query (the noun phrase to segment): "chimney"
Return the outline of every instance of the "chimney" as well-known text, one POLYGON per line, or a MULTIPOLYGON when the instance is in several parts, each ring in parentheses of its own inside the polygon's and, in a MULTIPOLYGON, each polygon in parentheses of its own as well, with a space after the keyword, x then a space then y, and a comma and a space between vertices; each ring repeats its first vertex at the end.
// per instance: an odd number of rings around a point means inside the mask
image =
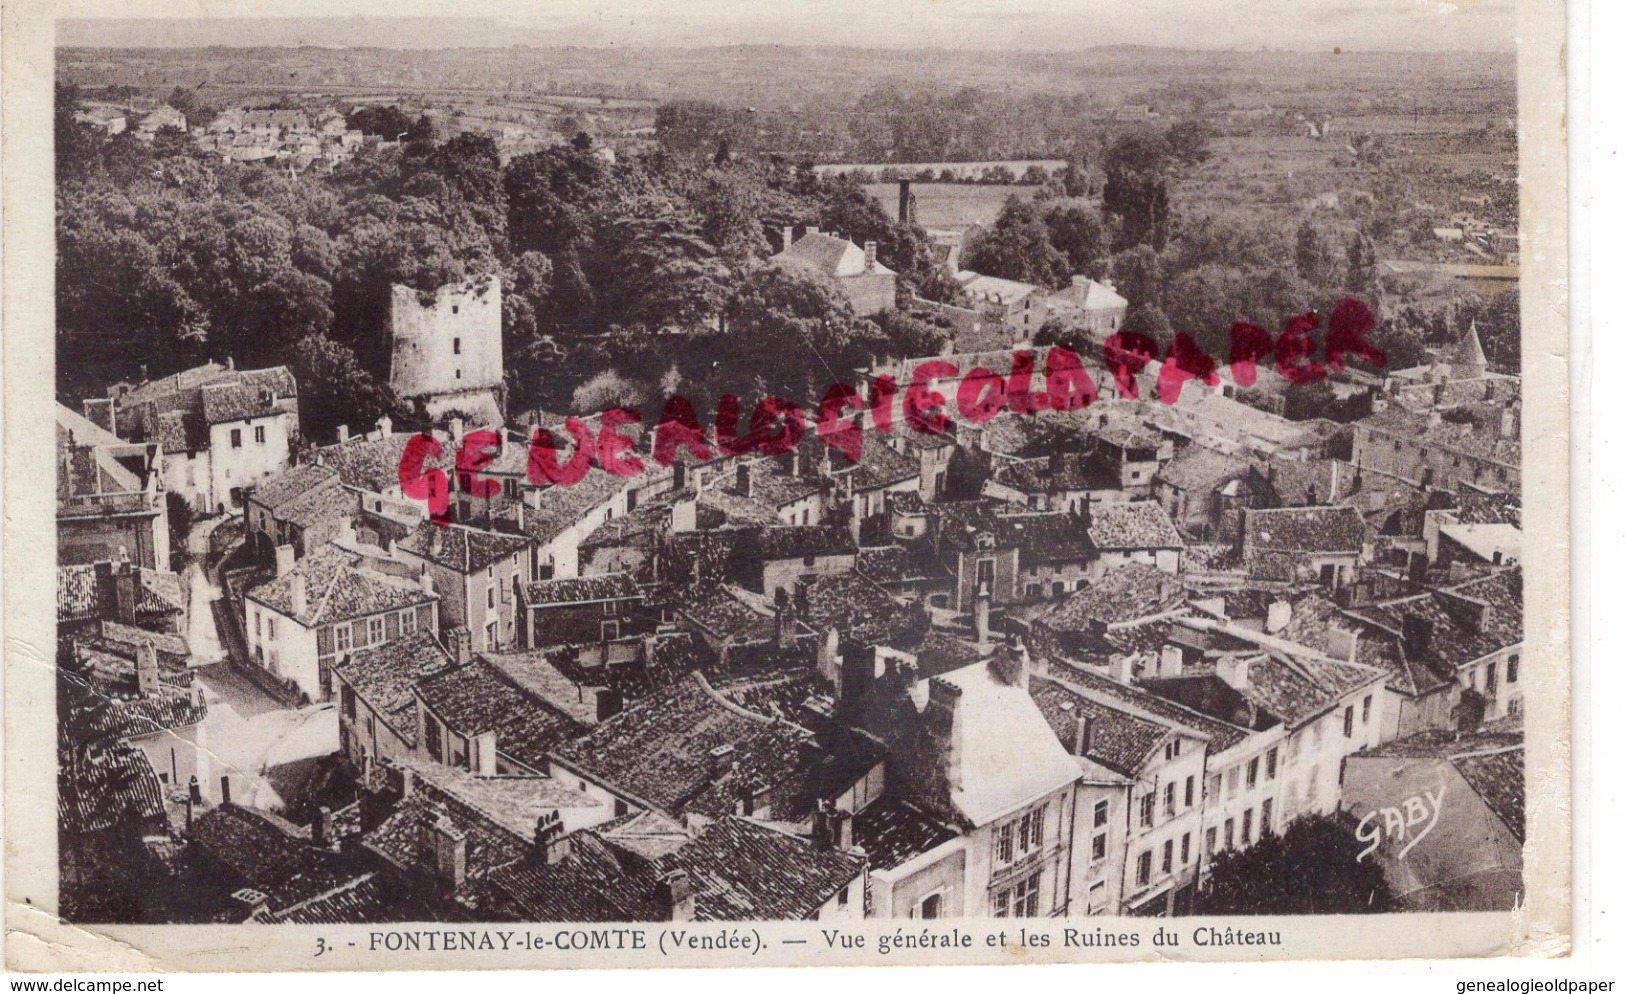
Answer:
POLYGON ((978 584, 973 611, 976 644, 979 646, 987 646, 990 642, 990 605, 991 599, 987 584, 978 584))
MULTIPOLYGON (((194 774, 190 776, 188 783, 188 803, 194 805, 201 805, 203 801, 201 785, 197 776, 194 774)), ((230 785, 225 783, 226 778, 222 777, 223 787, 230 785)))
POLYGON ((495 731, 488 731, 474 737, 472 744, 473 751, 471 772, 479 776, 494 776, 498 774, 497 751, 497 737, 495 731))
POLYGON ((736 488, 742 496, 749 498, 752 494, 752 484, 750 467, 746 462, 741 462, 736 465, 735 480, 736 488))
POLYGON ((540 851, 548 865, 557 865, 570 855, 572 844, 562 824, 560 812, 556 809, 538 817, 534 834, 536 847, 540 851))
POLYGON ((693 531, 697 530, 697 497, 689 497, 674 502, 672 506, 670 530, 675 533, 693 531))
POLYGON ((335 841, 331 837, 331 808, 321 805, 312 824, 312 843, 319 848, 327 848, 335 841))
POLYGON ((864 244, 865 268, 865 272, 873 272, 876 265, 877 243, 873 240, 866 240, 864 244))
POLYGON ((693 921, 695 910, 695 901, 694 892, 687 870, 677 869, 669 872, 658 879, 655 888, 655 898, 658 903, 669 910, 670 921, 693 921))
POLYGON ((459 417, 455 417, 450 420, 450 426, 451 439, 454 445, 460 444, 465 432, 465 423, 463 418, 459 417))
POLYGON ((792 226, 785 226, 782 230, 781 234, 782 242, 782 247, 781 251, 789 249, 794 243, 794 235, 792 226))
POLYGON ((141 383, 144 384, 149 381, 148 370, 148 364, 144 362, 139 364, 139 378, 141 383))
POLYGON ((964 691, 941 677, 933 677, 927 682, 928 693, 925 711, 923 715, 925 732, 939 755, 938 768, 945 778, 950 789, 962 789, 964 777, 964 759, 963 728, 957 711, 964 691))
POLYGON ((294 566, 296 559, 294 547, 290 544, 276 546, 275 554, 276 576, 281 577, 287 574, 294 566))
POLYGON ((730 770, 735 760, 735 747, 730 744, 725 744, 710 750, 708 754, 709 774, 712 779, 719 778, 730 770))
POLYGON ((470 630, 465 626, 459 625, 451 628, 446 634, 448 645, 453 661, 453 665, 459 667, 467 665, 472 657, 472 638, 470 630))
POLYGON ((1162 647, 1159 658, 1158 675, 1161 679, 1179 678, 1183 675, 1184 654, 1180 647, 1171 643, 1165 643, 1162 647))
POLYGON ((341 424, 336 428, 336 439, 338 443, 343 443, 349 441, 349 430, 347 425, 341 424))
POLYGON ((156 646, 151 639, 144 639, 136 646, 136 671, 138 691, 142 697, 151 697, 159 692, 159 670, 156 646))
POLYGON ((435 594, 435 587, 432 575, 428 571, 426 566, 423 571, 419 576, 419 586, 424 593, 435 594))
POLYGON ((388 438, 392 434, 393 426, 392 419, 386 414, 378 419, 377 424, 377 428, 380 438, 388 438))
POLYGON ((136 613, 138 574, 136 566, 128 562, 120 562, 113 571, 114 603, 115 617, 120 623, 133 626, 136 622, 136 613))
POLYGON ((1265 632, 1272 635, 1281 632, 1290 622, 1292 614, 1292 604, 1288 601, 1283 599, 1273 601, 1268 605, 1265 623, 1265 632))
POLYGON ((1028 684, 1028 651, 1018 640, 1000 644, 994 651, 989 666, 996 678, 1007 686, 1026 688, 1028 684))
POLYGON ((602 722, 612 718, 622 710, 623 700, 621 692, 609 687, 600 687, 595 690, 596 720, 602 722))
POLYGON ((1132 656, 1125 654, 1115 654, 1109 659, 1107 668, 1109 680, 1125 685, 1131 685, 1133 681, 1134 669, 1132 656))
POLYGON ((793 648, 795 641, 795 612, 790 595, 782 586, 775 590, 774 613, 777 645, 781 649, 793 648))
POLYGON ((1500 422, 1500 437, 1510 439, 1517 435, 1518 431, 1517 418, 1517 412, 1511 407, 1502 410, 1500 422))
POLYGON ((1091 716, 1079 711, 1075 717, 1076 721, 1073 748, 1074 755, 1081 756, 1086 756, 1092 747, 1093 741, 1093 726, 1094 720, 1091 716))
POLYGON ((231 784, 229 775, 222 775, 220 779, 221 795, 221 806, 229 806, 232 804, 231 793, 231 784))
POLYGON ((1328 627, 1327 632, 1327 639, 1328 655, 1351 662, 1355 662, 1359 633, 1335 627, 1328 627))
POLYGON ((291 579, 291 597, 293 612, 296 617, 304 617, 308 609, 307 589, 306 578, 302 573, 295 573, 291 579))
POLYGON ((812 832, 814 844, 820 849, 831 849, 842 852, 850 850, 853 844, 853 821, 851 813, 837 808, 834 803, 826 799, 820 799, 817 803, 813 817, 812 832))
POLYGON ((912 210, 911 195, 911 179, 899 179, 898 220, 900 225, 906 226, 910 223, 912 210))
POLYGON ((1250 656, 1227 655, 1219 658, 1216 665, 1216 675, 1227 684, 1237 690, 1244 690, 1249 684, 1249 673, 1251 664, 1253 660, 1250 656))
POLYGON ((443 812, 424 811, 420 824, 420 846, 430 851, 434 873, 454 891, 460 889, 465 884, 467 864, 467 841, 465 833, 458 829, 443 812))
POLYGON ((230 356, 226 356, 225 367, 228 371, 234 371, 235 367, 234 362, 234 357, 230 356))

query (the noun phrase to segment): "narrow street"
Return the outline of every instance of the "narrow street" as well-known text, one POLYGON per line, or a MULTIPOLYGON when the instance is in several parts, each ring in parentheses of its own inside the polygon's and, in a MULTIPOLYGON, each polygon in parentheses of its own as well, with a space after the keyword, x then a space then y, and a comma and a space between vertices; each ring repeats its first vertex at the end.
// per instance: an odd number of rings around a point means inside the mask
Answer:
POLYGON ((226 518, 215 518, 197 524, 187 538, 187 547, 194 557, 185 577, 190 592, 188 633, 198 677, 209 709, 199 737, 213 755, 214 776, 231 775, 234 802, 268 810, 280 810, 288 799, 280 797, 264 775, 268 769, 281 764, 331 754, 339 749, 337 711, 332 704, 320 703, 296 709, 286 707, 232 667, 222 642, 212 604, 224 595, 215 577, 205 568, 211 532, 226 518))

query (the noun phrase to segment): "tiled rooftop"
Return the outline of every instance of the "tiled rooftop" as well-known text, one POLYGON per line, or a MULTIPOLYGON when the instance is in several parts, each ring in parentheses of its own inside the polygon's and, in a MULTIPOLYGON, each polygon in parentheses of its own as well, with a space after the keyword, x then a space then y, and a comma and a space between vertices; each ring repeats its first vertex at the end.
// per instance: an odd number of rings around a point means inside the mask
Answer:
POLYGON ((1160 505, 1153 501, 1134 501, 1130 502, 1104 504, 1091 509, 1088 534, 1095 546, 1102 550, 1169 549, 1183 549, 1184 542, 1160 505))

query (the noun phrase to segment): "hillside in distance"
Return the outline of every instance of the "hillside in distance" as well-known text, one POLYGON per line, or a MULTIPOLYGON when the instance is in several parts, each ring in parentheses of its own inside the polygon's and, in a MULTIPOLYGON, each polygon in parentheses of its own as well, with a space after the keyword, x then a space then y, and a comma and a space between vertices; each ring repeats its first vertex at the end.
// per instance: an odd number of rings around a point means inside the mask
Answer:
POLYGON ((1424 95, 1431 111, 1466 110, 1515 102, 1515 56, 1491 53, 1201 51, 1123 45, 1059 53, 743 45, 711 48, 544 48, 540 47, 416 49, 405 59, 399 49, 318 47, 208 48, 64 48, 57 50, 59 80, 87 87, 128 86, 159 95, 177 86, 197 87, 217 101, 316 96, 353 99, 393 94, 458 97, 481 95, 566 94, 659 100, 687 98, 770 111, 849 105, 880 87, 951 93, 968 86, 1007 93, 1077 97, 1108 107, 1126 103, 1154 103, 1168 87, 1208 86, 1237 106, 1264 105, 1280 109, 1346 110, 1424 95))

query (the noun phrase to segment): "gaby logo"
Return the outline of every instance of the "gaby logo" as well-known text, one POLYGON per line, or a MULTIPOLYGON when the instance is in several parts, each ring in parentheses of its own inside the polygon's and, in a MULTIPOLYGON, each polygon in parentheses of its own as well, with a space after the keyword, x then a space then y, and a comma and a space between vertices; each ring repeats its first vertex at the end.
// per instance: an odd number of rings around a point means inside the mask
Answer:
POLYGON ((1391 839, 1405 842, 1396 857, 1401 860, 1433 830, 1439 818, 1445 794, 1445 788, 1442 782, 1437 789, 1427 789, 1406 799, 1401 805, 1386 807, 1367 813, 1360 821, 1356 830, 1357 838, 1369 844, 1358 856, 1356 861, 1362 861, 1371 854, 1385 841, 1391 839))

